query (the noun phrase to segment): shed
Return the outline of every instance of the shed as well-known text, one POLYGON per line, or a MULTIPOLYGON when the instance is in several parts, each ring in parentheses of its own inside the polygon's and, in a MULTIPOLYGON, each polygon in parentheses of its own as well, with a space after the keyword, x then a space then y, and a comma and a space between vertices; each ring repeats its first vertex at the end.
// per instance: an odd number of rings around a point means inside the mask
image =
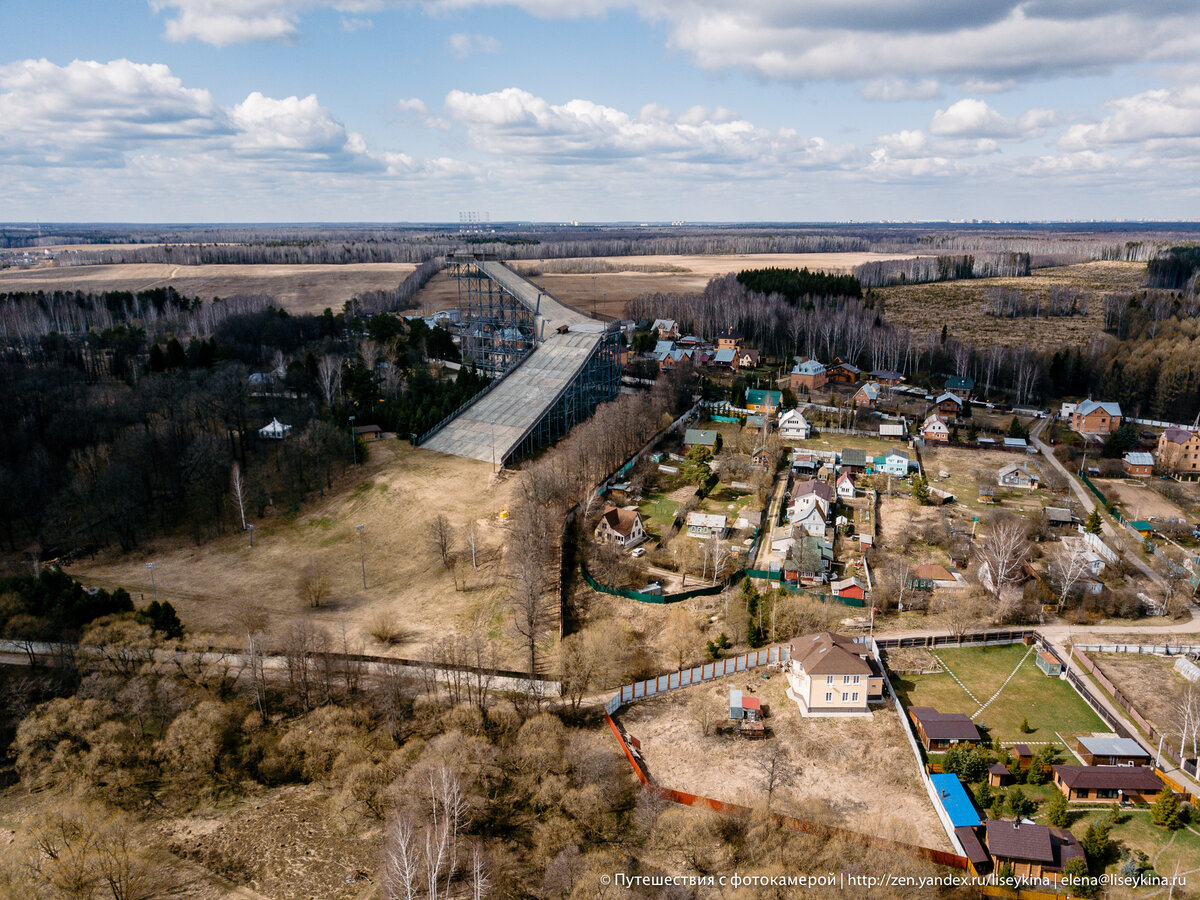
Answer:
POLYGON ((1008 767, 1001 763, 997 762, 992 765, 988 771, 988 782, 991 787, 999 787, 1011 783, 1012 779, 1012 775, 1008 767))
POLYGON ((382 430, 380 426, 376 425, 368 425, 364 426, 359 426, 354 429, 356 434, 362 437, 363 441, 375 441, 380 439, 382 435, 382 430))
POLYGON ((1148 537, 1154 533, 1154 527, 1150 522, 1143 520, 1138 520, 1129 522, 1130 527, 1144 537, 1148 537))
POLYGON ((1013 747, 1013 751, 1017 758, 1017 764, 1020 769, 1028 769, 1032 763, 1033 753, 1031 749, 1027 744, 1021 743, 1016 743, 1013 747))
POLYGON ((1037 666, 1045 675, 1058 677, 1062 672, 1062 664, 1052 655, 1044 650, 1039 650, 1036 655, 1035 662, 1037 666))
POLYGON ((743 691, 731 688, 729 698, 729 718, 734 720, 743 718, 744 714, 743 709, 743 691))
POLYGON ((1134 739, 1120 737, 1114 734, 1082 736, 1078 738, 1079 755, 1088 766, 1105 765, 1144 766, 1150 764, 1150 754, 1134 739))

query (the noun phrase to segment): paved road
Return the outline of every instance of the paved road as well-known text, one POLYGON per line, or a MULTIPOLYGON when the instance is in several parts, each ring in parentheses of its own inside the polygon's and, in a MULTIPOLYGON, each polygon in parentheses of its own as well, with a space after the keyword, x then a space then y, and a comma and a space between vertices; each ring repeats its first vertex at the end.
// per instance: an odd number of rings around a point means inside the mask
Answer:
MULTIPOLYGON (((1030 433, 1030 440, 1050 465, 1056 469, 1065 479, 1080 502, 1086 514, 1090 514, 1097 506, 1094 497, 1078 479, 1054 456, 1052 448, 1041 441, 1040 436, 1051 419, 1040 419, 1030 433)), ((1157 586, 1165 592, 1167 587, 1165 579, 1134 552, 1126 551, 1123 557, 1137 568, 1157 586)), ((1123 529, 1118 533, 1106 515, 1102 517, 1102 530, 1104 535, 1124 542, 1131 535, 1123 529)))

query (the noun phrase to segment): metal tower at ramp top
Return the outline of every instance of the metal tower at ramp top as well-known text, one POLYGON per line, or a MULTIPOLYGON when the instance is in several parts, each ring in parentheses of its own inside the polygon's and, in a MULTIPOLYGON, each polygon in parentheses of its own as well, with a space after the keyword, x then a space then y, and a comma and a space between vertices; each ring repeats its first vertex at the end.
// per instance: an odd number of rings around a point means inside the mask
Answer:
POLYGON ((551 443, 594 412, 596 405, 615 396, 619 386, 617 329, 565 306, 499 262, 472 256, 456 255, 447 260, 461 278, 486 278, 490 297, 498 295, 485 309, 460 301, 463 335, 475 334, 475 340, 464 340, 464 356, 478 356, 485 362, 484 368, 497 379, 464 409, 420 438, 420 444, 430 450, 506 465, 551 443), (480 351, 486 340, 487 347, 501 349, 480 351))

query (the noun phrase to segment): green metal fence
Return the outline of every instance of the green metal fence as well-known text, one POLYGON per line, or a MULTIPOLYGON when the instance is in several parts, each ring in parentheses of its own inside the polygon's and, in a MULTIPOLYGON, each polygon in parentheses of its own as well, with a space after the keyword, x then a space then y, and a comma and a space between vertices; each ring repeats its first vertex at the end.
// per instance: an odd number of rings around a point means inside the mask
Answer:
POLYGON ((1124 520, 1118 511, 1114 508, 1109 500, 1081 469, 1077 474, 1080 479, 1087 488, 1094 494, 1106 511, 1110 513, 1119 524, 1123 524, 1124 520))

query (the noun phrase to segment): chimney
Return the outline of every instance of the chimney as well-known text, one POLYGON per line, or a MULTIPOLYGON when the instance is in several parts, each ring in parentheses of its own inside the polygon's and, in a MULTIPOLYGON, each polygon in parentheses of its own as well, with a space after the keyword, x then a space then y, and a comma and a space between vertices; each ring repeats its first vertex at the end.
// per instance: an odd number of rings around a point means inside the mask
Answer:
POLYGON ((1014 830, 1019 829, 1020 825, 1020 820, 1016 818, 1013 823, 1014 830))

